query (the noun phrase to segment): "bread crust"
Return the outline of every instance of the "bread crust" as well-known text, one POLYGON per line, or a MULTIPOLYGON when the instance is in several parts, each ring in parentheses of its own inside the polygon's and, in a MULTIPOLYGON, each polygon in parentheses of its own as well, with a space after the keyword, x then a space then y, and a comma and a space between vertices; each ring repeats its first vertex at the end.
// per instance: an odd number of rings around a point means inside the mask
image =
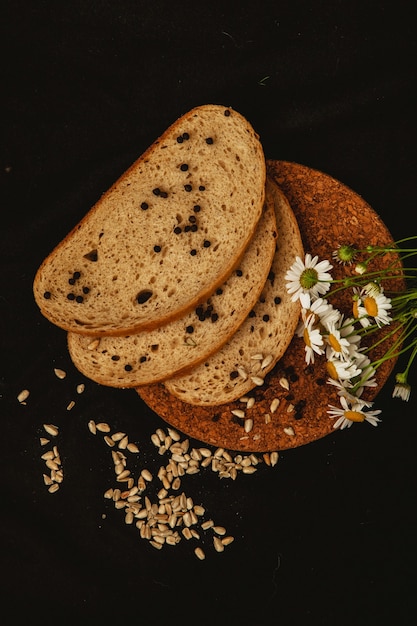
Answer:
POLYGON ((180 317, 210 296, 237 267, 260 218, 264 202, 266 170, 262 145, 256 132, 244 117, 229 107, 218 105, 202 105, 191 110, 172 124, 114 184, 45 259, 36 273, 33 284, 34 297, 42 314, 53 323, 67 331, 96 336, 121 335, 157 327, 180 317))
MULTIPOLYGON (((327 377, 324 361, 318 359, 313 367, 305 365, 303 340, 294 336, 288 349, 267 377, 263 386, 255 388, 250 394, 255 400, 254 406, 245 415, 253 420, 253 427, 250 432, 245 432, 243 420, 236 417, 231 411, 245 407, 239 400, 216 406, 196 406, 183 402, 168 392, 163 383, 137 389, 142 400, 166 422, 187 435, 210 445, 224 447, 231 450, 257 452, 290 449, 307 444, 334 433, 333 424, 327 413, 329 404, 339 405, 336 388, 326 383, 327 377), (270 406, 275 399, 279 399, 279 407, 273 413, 270 406)), ((361 248, 368 244, 393 243, 392 236, 376 212, 356 193, 329 175, 296 163, 268 160, 267 165, 268 172, 287 196, 298 222, 305 250, 322 259, 329 258, 333 250, 348 237, 351 243, 361 248)), ((366 388, 362 398, 373 401, 390 375, 397 359, 393 358, 384 362, 377 370, 377 388, 366 388)), ((371 351, 370 359, 378 359, 397 338, 389 335, 383 344, 371 351)), ((343 312, 349 313, 351 304, 349 293, 334 304, 343 312)), ((403 280, 390 281, 390 288, 394 291, 404 288, 403 280)), ((340 266, 331 270, 335 278, 343 277, 345 270, 340 266)), ((381 328, 373 339, 377 340, 388 332, 381 328)), ((394 259, 378 260, 384 267, 394 259)))

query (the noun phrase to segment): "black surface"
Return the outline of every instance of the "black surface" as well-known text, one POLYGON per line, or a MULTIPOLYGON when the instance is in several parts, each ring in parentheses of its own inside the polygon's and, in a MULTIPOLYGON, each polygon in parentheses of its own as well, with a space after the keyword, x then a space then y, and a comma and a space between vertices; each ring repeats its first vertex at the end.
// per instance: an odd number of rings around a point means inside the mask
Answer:
POLYGON ((221 555, 206 544, 206 561, 197 561, 190 541, 158 551, 147 544, 102 495, 114 480, 108 446, 88 432, 87 420, 107 421, 139 443, 142 452, 135 465, 156 471, 161 463, 149 436, 162 422, 143 407, 135 392, 107 389, 86 381, 86 393, 77 397, 74 387, 83 380, 68 360, 65 333, 48 323, 38 312, 31 290, 34 273, 45 256, 137 156, 177 117, 195 105, 212 102, 230 105, 245 115, 259 132, 268 158, 294 161, 326 172, 358 192, 380 215, 397 239, 415 230, 416 126, 415 32, 411 2, 209 2, 148 2, 132 1, 26 2, 4 1, 1 14, 1 264, 1 534, 1 623, 110 624, 117 623, 184 624, 322 625, 391 623, 400 626, 415 623, 416 551, 416 391, 408 403, 391 399, 392 379, 376 399, 384 421, 378 428, 360 424, 300 449, 283 453, 275 470, 260 468, 256 475, 220 480, 209 470, 183 484, 184 490, 236 539, 221 555), (58 441, 66 474, 59 493, 50 495, 43 484, 40 439, 43 422, 60 425, 58 441), (15 397, 24 387, 32 391, 26 406, 20 406, 15 397), (69 372, 65 380, 56 379, 52 368, 61 367, 69 372), (71 398, 77 400, 72 412, 65 409, 71 398))

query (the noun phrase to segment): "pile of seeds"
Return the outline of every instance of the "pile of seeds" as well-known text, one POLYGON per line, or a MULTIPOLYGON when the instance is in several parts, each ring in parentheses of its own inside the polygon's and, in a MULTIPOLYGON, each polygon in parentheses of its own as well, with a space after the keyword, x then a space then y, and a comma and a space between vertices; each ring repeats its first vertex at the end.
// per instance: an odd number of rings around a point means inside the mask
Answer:
MULTIPOLYGON (((161 465, 154 476, 147 467, 142 468, 136 478, 128 465, 129 455, 136 455, 140 452, 137 444, 129 439, 127 433, 111 429, 107 422, 90 420, 87 427, 93 435, 100 434, 111 451, 116 484, 105 491, 104 498, 112 501, 116 509, 123 511, 125 523, 138 528, 140 538, 148 540, 151 546, 159 550, 166 545, 176 545, 182 540, 212 545, 216 552, 221 552, 234 541, 234 537, 228 534, 225 527, 216 523, 206 513, 205 507, 188 496, 182 488, 182 478, 209 469, 221 479, 229 478, 235 481, 239 474, 254 474, 260 462, 272 468, 278 461, 278 452, 265 453, 261 456, 254 454, 232 453, 223 448, 191 447, 189 439, 183 438, 173 427, 159 428, 150 436, 159 457, 168 456, 167 463, 161 465)), ((48 471, 43 473, 43 480, 50 493, 56 493, 65 478, 58 446, 50 440, 59 436, 59 428, 54 424, 42 424, 46 435, 40 436, 40 444, 45 450, 41 456, 48 471)), ((25 405, 30 393, 26 388, 17 395, 18 403, 25 405)), ((199 543, 194 548, 195 556, 201 560, 205 559, 205 551, 199 543)), ((65 380, 66 372, 57 368, 53 371, 58 379, 65 380)), ((248 409, 251 405, 251 398, 241 398, 248 409)), ((84 383, 76 387, 78 395, 84 392, 84 383)), ((71 410, 76 404, 72 400, 66 409, 71 410)), ((245 417, 243 412, 235 417, 245 417)), ((275 410, 276 406, 271 406, 271 413, 275 410)))
MULTIPOLYGON (((61 460, 57 445, 54 445, 44 452, 41 457, 44 461, 46 467, 49 471, 49 473, 43 473, 43 477, 44 483, 48 488, 49 493, 53 493, 57 492, 64 478, 61 460)), ((44 424, 43 427, 46 433, 50 436, 55 438, 58 435, 59 431, 57 426, 53 424, 44 424)), ((48 437, 40 437, 40 442, 41 446, 47 446, 52 443, 48 437)))
MULTIPOLYGON (((201 504, 196 504, 182 489, 181 479, 185 476, 199 473, 201 468, 208 468, 217 473, 219 477, 236 479, 238 471, 247 474, 255 472, 257 464, 263 460, 271 466, 279 460, 277 453, 259 458, 254 455, 238 455, 234 457, 222 447, 212 452, 207 448, 190 448, 188 439, 181 440, 179 433, 170 427, 166 433, 161 427, 151 436, 151 440, 157 448, 159 455, 168 455, 169 459, 167 465, 161 465, 155 477, 147 468, 141 470, 136 480, 128 467, 126 451, 139 452, 138 447, 130 442, 126 434, 122 432, 111 433, 111 427, 105 422, 96 423, 91 419, 88 426, 92 434, 102 433, 105 443, 112 448, 112 455, 117 486, 109 488, 104 494, 105 498, 112 501, 116 509, 123 510, 125 523, 136 526, 142 539, 146 539, 155 549, 160 549, 165 545, 176 545, 183 539, 207 542, 207 533, 211 533, 211 542, 216 552, 221 552, 234 541, 233 536, 227 534, 225 527, 217 524, 206 516, 206 508, 201 504), (152 497, 149 493, 150 485, 154 480, 158 482, 152 497)), ((206 557, 202 545, 197 545, 194 550, 195 555, 201 560, 206 557)))

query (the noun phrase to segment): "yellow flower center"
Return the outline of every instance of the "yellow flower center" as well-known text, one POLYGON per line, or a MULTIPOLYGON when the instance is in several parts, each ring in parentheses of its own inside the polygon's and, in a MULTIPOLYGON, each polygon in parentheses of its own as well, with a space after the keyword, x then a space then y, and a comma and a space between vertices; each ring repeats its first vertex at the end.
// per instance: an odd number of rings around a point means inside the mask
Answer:
POLYGON ((367 296, 364 300, 364 305, 367 312, 369 316, 375 317, 378 313, 378 307, 375 298, 371 296, 367 296))
POLYGON ((311 344, 308 331, 307 329, 304 329, 304 331, 303 335, 304 341, 307 346, 311 348, 311 344))
POLYGON ((362 412, 358 411, 351 410, 347 410, 344 414, 346 419, 347 419, 354 422, 362 422, 365 420, 365 416, 362 412))
POLYGON ((332 379, 337 380, 338 378, 337 370, 333 362, 331 361, 327 361, 326 366, 327 371, 329 375, 332 379))
POLYGON ((359 309, 358 311, 359 306, 359 302, 358 300, 354 300, 352 310, 354 318, 356 318, 356 320, 359 316, 359 309))
POLYGON ((336 353, 337 352, 341 352, 341 346, 338 340, 333 334, 329 334, 328 339, 330 345, 336 353))

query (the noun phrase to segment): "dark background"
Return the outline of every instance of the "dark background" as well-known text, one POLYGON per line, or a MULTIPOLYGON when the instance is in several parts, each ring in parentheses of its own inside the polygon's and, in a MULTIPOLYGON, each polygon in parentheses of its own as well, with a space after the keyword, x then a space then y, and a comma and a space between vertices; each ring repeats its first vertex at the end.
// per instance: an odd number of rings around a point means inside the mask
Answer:
POLYGON ((207 471, 183 484, 185 491, 236 539, 221 555, 207 545, 205 561, 197 561, 189 541, 157 551, 144 541, 102 495, 114 483, 111 457, 104 443, 88 433, 87 420, 108 421, 114 429, 126 430, 142 451, 136 466, 157 470, 160 462, 149 436, 162 422, 143 406, 135 392, 104 388, 86 381, 86 393, 78 397, 73 389, 82 379, 68 360, 65 334, 41 317, 32 298, 32 280, 39 263, 100 196, 167 126, 193 106, 213 102, 231 106, 247 117, 261 137, 267 158, 293 161, 328 173, 356 191, 378 212, 396 239, 415 233, 416 123, 415 27, 411 2, 328 1, 180 2, 109 1, 29 2, 2 0, 0 28, 1 62, 1 203, 1 503, 1 624, 41 623, 82 624, 146 623, 150 624, 365 625, 384 623, 408 626, 416 621, 416 390, 408 403, 392 399, 392 378, 375 401, 383 411, 381 426, 359 425, 299 449, 282 453, 278 465, 232 482, 207 471), (59 492, 51 496, 42 482, 43 464, 39 439, 46 421, 60 425, 59 446, 66 476, 59 492), (32 391, 26 406, 20 406, 15 397, 24 387, 32 391), (52 368, 61 367, 69 373, 64 381, 56 379, 52 368), (70 399, 77 400, 73 411, 65 411, 70 399))

